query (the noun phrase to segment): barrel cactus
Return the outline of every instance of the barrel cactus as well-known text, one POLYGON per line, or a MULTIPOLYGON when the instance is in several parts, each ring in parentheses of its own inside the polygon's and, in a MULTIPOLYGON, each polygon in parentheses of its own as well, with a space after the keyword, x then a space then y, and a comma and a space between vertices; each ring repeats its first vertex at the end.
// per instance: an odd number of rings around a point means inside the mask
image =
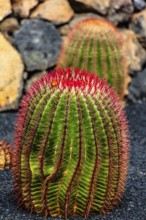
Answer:
POLYGON ((12 169, 14 184, 14 189, 19 203, 24 205, 30 212, 34 212, 45 216, 60 217, 81 216, 86 217, 93 213, 105 213, 112 209, 120 200, 123 193, 127 174, 128 152, 127 129, 127 125, 124 111, 115 93, 109 87, 107 83, 101 80, 95 74, 89 74, 86 70, 72 69, 56 69, 52 73, 42 76, 27 92, 22 101, 16 127, 14 144, 12 152, 12 169))
POLYGON ((0 170, 10 169, 8 168, 10 168, 10 144, 6 141, 0 141, 0 170))
POLYGON ((74 67, 86 69, 89 71, 94 72, 99 76, 106 79, 109 83, 116 91, 122 99, 126 91, 128 80, 128 72, 124 53, 123 44, 123 40, 122 35, 114 25, 104 20, 100 19, 93 18, 91 19, 87 19, 80 22, 76 25, 74 27, 69 33, 64 43, 58 60, 57 67, 59 68, 74 67))

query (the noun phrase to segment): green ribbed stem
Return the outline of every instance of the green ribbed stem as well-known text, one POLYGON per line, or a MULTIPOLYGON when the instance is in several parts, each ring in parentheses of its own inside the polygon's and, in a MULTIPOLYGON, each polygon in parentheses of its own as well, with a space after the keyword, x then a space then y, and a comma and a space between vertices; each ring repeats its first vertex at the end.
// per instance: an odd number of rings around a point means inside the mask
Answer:
POLYGON ((28 210, 47 216, 57 217, 58 216, 66 218, 73 216, 80 216, 87 217, 93 213, 104 213, 110 210, 115 205, 121 197, 126 177, 127 161, 126 123, 124 121, 121 108, 113 94, 106 85, 102 82, 95 76, 85 75, 80 79, 81 72, 76 73, 77 70, 69 70, 68 76, 65 80, 66 75, 61 76, 58 74, 54 81, 51 79, 45 89, 44 86, 40 86, 37 93, 34 95, 30 91, 29 99, 24 106, 25 110, 20 116, 21 121, 17 128, 17 134, 16 139, 19 138, 19 142, 16 141, 16 149, 13 154, 13 164, 12 168, 15 181, 15 186, 19 199, 25 206, 28 210), (68 84, 63 88, 63 82, 68 84), (23 121, 21 118, 23 114, 23 121))
POLYGON ((125 84, 125 80, 127 72, 127 66, 125 65, 121 42, 121 36, 119 32, 110 23, 103 21, 99 19, 88 19, 83 21, 78 24, 70 31, 68 35, 68 39, 67 43, 63 45, 58 61, 57 66, 59 68, 73 67, 85 69, 98 75, 103 78, 107 80, 110 85, 114 88, 122 98, 124 94, 125 84))

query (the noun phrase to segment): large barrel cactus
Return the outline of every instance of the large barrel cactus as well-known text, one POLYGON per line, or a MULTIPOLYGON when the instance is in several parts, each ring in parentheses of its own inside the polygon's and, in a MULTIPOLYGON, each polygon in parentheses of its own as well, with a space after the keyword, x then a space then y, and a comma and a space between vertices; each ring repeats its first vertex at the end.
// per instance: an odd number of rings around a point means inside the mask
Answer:
POLYGON ((126 92, 127 85, 128 81, 128 73, 123 47, 123 40, 122 35, 114 25, 104 20, 100 19, 92 18, 94 19, 87 19, 82 21, 78 23, 74 27, 69 33, 63 45, 58 61, 57 67, 61 68, 72 67, 76 67, 86 69, 89 71, 94 72, 101 77, 106 79, 109 83, 116 91, 122 98, 126 92))
POLYGON ((16 127, 15 138, 12 154, 12 170, 14 182, 14 189, 19 203, 24 205, 28 210, 47 216, 57 217, 58 216, 66 218, 72 216, 81 216, 86 217, 90 214, 95 213, 105 213, 112 209, 120 200, 124 189, 127 172, 128 154, 127 125, 124 111, 115 93, 110 89, 106 83, 93 74, 89 74, 84 70, 72 69, 58 70, 45 75, 32 86, 22 100, 21 106, 16 127))

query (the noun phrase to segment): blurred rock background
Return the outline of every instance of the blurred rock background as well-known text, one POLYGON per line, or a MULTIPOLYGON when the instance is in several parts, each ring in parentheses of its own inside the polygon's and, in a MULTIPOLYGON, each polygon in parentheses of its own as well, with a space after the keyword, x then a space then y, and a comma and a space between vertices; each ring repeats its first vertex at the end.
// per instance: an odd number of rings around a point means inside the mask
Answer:
POLYGON ((127 93, 126 98, 128 102, 140 102, 146 100, 146 1, 142 0, 10 0, 0 0, 0 111, 14 110, 18 109, 19 103, 24 92, 33 82, 45 72, 54 68, 56 64, 61 45, 69 30, 78 22, 86 18, 99 17, 110 21, 118 27, 125 40, 126 55, 129 69, 128 73, 130 77, 129 85, 127 89, 127 93))

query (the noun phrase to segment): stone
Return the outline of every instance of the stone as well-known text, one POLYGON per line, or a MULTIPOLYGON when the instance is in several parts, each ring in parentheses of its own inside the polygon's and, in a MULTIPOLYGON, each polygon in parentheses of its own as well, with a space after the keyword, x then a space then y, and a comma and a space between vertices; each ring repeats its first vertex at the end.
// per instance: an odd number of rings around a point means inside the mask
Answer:
POLYGON ((133 0, 134 6, 137 11, 140 11, 146 7, 146 2, 143 0, 133 0))
POLYGON ((134 6, 132 2, 132 0, 111 0, 110 7, 108 15, 108 20, 115 24, 116 25, 118 25, 120 23, 128 22, 131 17, 132 14, 134 10, 134 6))
POLYGON ((10 169, 11 163, 10 150, 11 152, 11 146, 7 141, 1 140, 0 141, 0 170, 3 170, 10 169))
POLYGON ((143 38, 143 40, 146 44, 146 9, 142 11, 134 14, 131 20, 131 22, 129 26, 129 28, 135 32, 139 37, 139 38, 143 38))
POLYGON ((35 19, 27 20, 29 19, 24 19, 21 24, 21 28, 18 31, 14 32, 14 36, 13 43, 15 47, 19 50, 22 57, 26 66, 26 70, 29 71, 33 71, 38 70, 42 71, 47 69, 50 67, 54 66, 56 63, 59 52, 61 45, 61 37, 59 32, 52 23, 43 20, 35 19))
POLYGON ((82 13, 80 14, 75 14, 74 18, 73 18, 69 24, 61 26, 59 29, 61 34, 63 35, 67 35, 68 33, 73 27, 75 25, 79 22, 86 19, 93 18, 102 18, 98 15, 93 13, 82 13))
POLYGON ((134 31, 137 35, 137 37, 139 41, 145 50, 146 50, 146 9, 142 11, 134 14, 131 20, 131 22, 129 26, 130 29, 134 31))
POLYGON ((12 0, 12 3, 13 11, 21 17, 23 18, 27 18, 29 15, 30 14, 30 10, 34 8, 39 2, 39 0, 12 0))
POLYGON ((18 19, 12 18, 8 18, 6 19, 2 22, 0 24, 0 31, 3 32, 7 32, 12 33, 18 29, 19 29, 20 26, 17 20, 18 19))
POLYGON ((0 0, 0 21, 4 19, 5 17, 11 13, 11 5, 10 0, 0 0))
POLYGON ((71 4, 77 8, 78 6, 78 8, 81 7, 80 11, 81 10, 82 12, 82 8, 84 12, 84 10, 95 11, 103 15, 106 15, 108 11, 110 4, 110 0, 101 0, 103 1, 99 0, 70 0, 71 4))
POLYGON ((126 53, 125 58, 127 60, 128 68, 129 66, 129 71, 130 75, 134 75, 137 72, 141 71, 143 65, 146 61, 146 52, 140 44, 137 39, 137 37, 133 31, 129 30, 126 30, 122 32, 123 37, 124 41, 124 45, 125 55, 126 53))
POLYGON ((129 101, 135 103, 135 102, 146 101, 146 69, 142 70, 144 71, 138 73, 133 79, 132 82, 129 87, 129 93, 127 97, 129 101))
POLYGON ((21 58, 17 51, 10 44, 0 32, 0 62, 1 60, 0 69, 0 111, 13 109, 17 109, 18 108, 19 98, 20 98, 22 94, 23 84, 23 74, 24 66, 21 58))
POLYGON ((31 17, 34 18, 42 18, 50 21, 56 25, 57 25, 69 22, 69 20, 73 17, 74 13, 67 0, 46 0, 46 1, 42 3, 32 12, 31 17))

